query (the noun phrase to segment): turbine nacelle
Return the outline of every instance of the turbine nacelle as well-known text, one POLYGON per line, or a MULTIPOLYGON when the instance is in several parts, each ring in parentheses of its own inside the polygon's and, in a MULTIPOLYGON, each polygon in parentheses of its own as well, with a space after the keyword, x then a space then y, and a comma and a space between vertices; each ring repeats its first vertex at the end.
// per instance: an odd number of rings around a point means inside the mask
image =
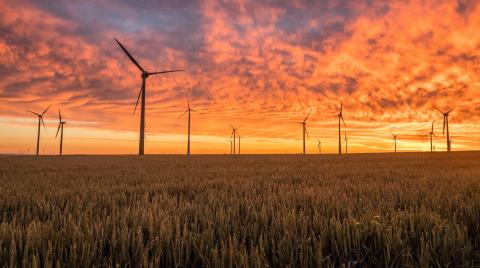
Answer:
POLYGON ((147 79, 148 78, 150 74, 146 71, 142 71, 141 75, 142 79, 147 79))

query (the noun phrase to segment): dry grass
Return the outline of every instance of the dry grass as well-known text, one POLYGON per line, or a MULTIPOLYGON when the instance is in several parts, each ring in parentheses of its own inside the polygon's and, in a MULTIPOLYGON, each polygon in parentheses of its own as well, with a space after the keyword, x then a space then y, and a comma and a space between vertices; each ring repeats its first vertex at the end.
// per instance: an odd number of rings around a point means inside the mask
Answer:
POLYGON ((473 260, 480 259, 480 153, 401 154, 332 156, 194 156, 189 160, 182 156, 104 156, 20 157, 0 156, 0 263, 6 266, 41 267, 59 266, 78 267, 105 266, 204 266, 208 267, 243 266, 259 267, 272 266, 310 267, 333 266, 414 266, 471 266, 473 260))

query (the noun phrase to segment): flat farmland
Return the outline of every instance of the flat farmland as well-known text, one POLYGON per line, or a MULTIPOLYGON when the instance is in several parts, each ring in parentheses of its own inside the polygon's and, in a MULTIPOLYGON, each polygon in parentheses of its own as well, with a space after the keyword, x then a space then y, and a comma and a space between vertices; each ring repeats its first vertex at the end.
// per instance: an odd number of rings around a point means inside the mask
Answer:
POLYGON ((45 267, 137 266, 160 267, 367 267, 377 266, 390 267, 470 267, 480 262, 480 152, 456 152, 452 153, 417 153, 338 155, 228 155, 160 156, 0 156, 0 262, 2 266, 45 267))

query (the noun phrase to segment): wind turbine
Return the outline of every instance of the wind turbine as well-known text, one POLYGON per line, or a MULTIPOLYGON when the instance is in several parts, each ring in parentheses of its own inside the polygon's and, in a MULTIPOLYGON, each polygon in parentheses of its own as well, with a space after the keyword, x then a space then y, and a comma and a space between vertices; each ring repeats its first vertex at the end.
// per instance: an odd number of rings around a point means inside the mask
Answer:
POLYGON ((59 132, 60 130, 60 155, 62 155, 63 149, 63 132, 64 124, 66 124, 66 122, 61 120, 63 119, 62 118, 61 113, 59 108, 59 123, 57 131, 55 138, 57 138, 59 132))
POLYGON ((443 136, 445 133, 445 127, 447 131, 447 151, 450 152, 451 150, 449 130, 449 120, 448 122, 449 113, 455 109, 452 109, 446 112, 443 112, 437 108, 434 109, 438 110, 441 114, 442 112, 443 118, 443 136))
POLYGON ((240 152, 241 146, 240 142, 241 138, 240 136, 237 131, 238 141, 238 154, 240 154, 241 150, 240 152))
POLYGON ((393 134, 392 132, 394 146, 395 150, 396 153, 397 151, 397 138, 398 134, 393 134))
POLYGON ((321 154, 321 140, 320 142, 319 138, 317 138, 318 140, 317 149, 318 147, 319 154, 321 154))
POLYGON ((189 100, 187 97, 187 110, 184 111, 180 117, 181 117, 186 113, 188 112, 188 129, 187 150, 187 156, 190 156, 190 147, 191 149, 190 142, 190 138, 191 114, 192 110, 194 112, 198 112, 195 110, 191 109, 189 100))
POLYGON ((174 72, 185 71, 183 70, 173 70, 153 72, 149 72, 144 69, 133 57, 119 41, 115 37, 115 40, 120 47, 131 61, 141 72, 142 83, 141 87, 134 110, 134 114, 135 112, 141 95, 141 111, 140 126, 139 149, 139 155, 144 155, 144 150, 145 128, 145 110, 146 88, 146 80, 149 76, 154 75, 167 73, 174 72))
POLYGON ((433 137, 435 136, 434 131, 434 121, 432 121, 431 130, 429 134, 430 140, 430 141, 431 152, 433 152, 433 137))
POLYGON ((302 125, 303 144, 303 154, 307 153, 306 152, 306 142, 305 140, 307 135, 308 138, 308 133, 306 127, 307 122, 306 122, 311 113, 310 112, 302 122, 295 122, 302 125))
POLYGON ((346 132, 344 132, 344 136, 345 146, 345 154, 348 154, 348 141, 347 137, 346 132))
POLYGON ((230 143, 230 154, 232 154, 233 150, 233 145, 232 147, 233 144, 231 139, 231 137, 229 141, 230 143))
POLYGON ((236 154, 236 134, 237 128, 234 128, 231 124, 232 131, 231 138, 233 135, 233 154, 236 154))
POLYGON ((50 104, 41 114, 40 114, 27 110, 29 112, 38 116, 38 125, 37 140, 36 153, 37 157, 39 154, 39 150, 40 134, 40 124, 42 124, 45 129, 46 130, 43 118, 43 116, 48 110, 51 106, 50 104))
POLYGON ((338 120, 338 147, 338 153, 340 154, 342 153, 341 144, 341 122, 339 121, 343 121, 344 126, 346 125, 343 118, 343 112, 342 114, 343 108, 343 104, 341 103, 340 111, 338 115, 337 114, 338 120))

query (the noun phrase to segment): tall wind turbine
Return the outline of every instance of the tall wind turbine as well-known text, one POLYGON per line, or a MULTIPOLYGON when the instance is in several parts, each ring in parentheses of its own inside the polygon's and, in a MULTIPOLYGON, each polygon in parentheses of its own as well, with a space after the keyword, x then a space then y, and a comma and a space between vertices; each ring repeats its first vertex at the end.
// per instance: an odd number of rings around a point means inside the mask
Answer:
POLYGON ((348 141, 347 137, 346 132, 344 132, 344 136, 345 146, 345 154, 348 154, 348 141))
POLYGON ((311 113, 310 112, 302 122, 297 122, 297 123, 302 125, 303 144, 303 154, 307 153, 306 152, 306 136, 308 136, 308 133, 306 128, 307 120, 311 113))
POLYGON ((236 136, 237 128, 235 128, 231 125, 232 130, 231 137, 233 137, 233 154, 236 154, 236 136))
POLYGON ((196 110, 191 109, 190 103, 188 97, 187 100, 187 110, 184 111, 180 117, 184 115, 184 114, 188 112, 188 129, 187 134, 188 132, 187 147, 187 156, 190 156, 190 147, 191 149, 190 142, 190 138, 191 114, 192 110, 194 112, 196 112, 196 110))
POLYGON ((342 148, 341 141, 341 124, 340 120, 341 122, 342 120, 345 127, 345 122, 343 118, 343 112, 342 114, 343 108, 343 104, 341 103, 340 111, 338 115, 337 114, 338 120, 338 153, 341 154, 342 152, 341 146, 342 148))
POLYGON ((66 124, 66 122, 61 120, 63 119, 62 118, 61 113, 59 108, 59 123, 57 131, 55 138, 57 138, 59 132, 60 130, 60 155, 62 155, 63 149, 63 132, 64 124, 66 124))
POLYGON ((321 154, 321 140, 320 142, 319 138, 318 139, 317 137, 318 141, 317 147, 319 154, 321 154))
POLYGON ((445 127, 447 131, 447 151, 450 152, 451 150, 450 142, 449 127, 449 120, 448 122, 449 113, 454 110, 452 109, 446 112, 443 112, 437 108, 436 108, 441 114, 442 112, 443 118, 443 135, 445 135, 445 127))
POLYGON ((134 110, 135 113, 139 100, 141 95, 141 111, 140 126, 139 149, 139 155, 144 155, 144 150, 145 128, 145 110, 146 88, 146 80, 149 76, 154 75, 167 73, 174 72, 185 71, 183 70, 173 70, 153 72, 149 72, 144 69, 133 57, 119 41, 116 38, 115 40, 117 43, 131 61, 141 72, 142 83, 141 87, 134 110))
POLYGON ((36 153, 37 157, 39 154, 39 150, 40 134, 40 124, 42 124, 45 129, 46 130, 43 118, 43 116, 48 110, 51 106, 50 104, 41 114, 40 114, 30 111, 26 110, 29 112, 38 116, 38 125, 37 140, 36 153))
POLYGON ((393 138, 394 148, 395 152, 397 152, 397 138, 398 134, 394 134, 392 133, 393 138))
POLYGON ((430 140, 431 153, 432 151, 433 153, 433 137, 435 136, 434 131, 434 121, 432 121, 431 130, 429 134, 430 140))

